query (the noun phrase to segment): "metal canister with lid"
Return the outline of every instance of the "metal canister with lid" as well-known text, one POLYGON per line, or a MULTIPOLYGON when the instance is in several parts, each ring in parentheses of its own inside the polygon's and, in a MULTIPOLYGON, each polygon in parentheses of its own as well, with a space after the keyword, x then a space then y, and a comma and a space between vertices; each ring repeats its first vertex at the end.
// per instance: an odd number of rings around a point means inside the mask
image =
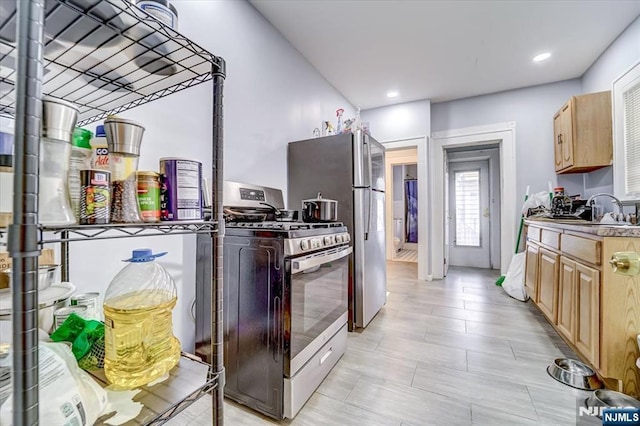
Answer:
POLYGON ((137 194, 141 217, 143 222, 160 222, 161 217, 160 200, 160 193, 161 183, 160 174, 152 171, 139 171, 137 174, 137 194))
POLYGON ((80 194, 80 212, 79 223, 82 225, 99 224, 108 224, 110 217, 111 196, 110 187, 110 172, 103 170, 80 170, 80 183, 81 187, 80 194))

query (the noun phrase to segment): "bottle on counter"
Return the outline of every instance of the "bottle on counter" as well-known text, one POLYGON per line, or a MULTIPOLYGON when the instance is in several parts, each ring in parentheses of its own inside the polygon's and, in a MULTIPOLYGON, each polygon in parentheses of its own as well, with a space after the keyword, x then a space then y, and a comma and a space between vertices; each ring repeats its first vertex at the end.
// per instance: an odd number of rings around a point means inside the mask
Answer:
POLYGON ((154 260, 167 253, 152 254, 151 249, 138 249, 133 251, 131 259, 125 260, 128 264, 115 276, 107 289, 104 299, 103 308, 105 323, 105 352, 104 371, 109 382, 121 388, 132 389, 149 383, 161 377, 172 369, 179 361, 181 348, 180 343, 173 333, 172 311, 177 301, 177 290, 173 279, 166 270, 154 260))

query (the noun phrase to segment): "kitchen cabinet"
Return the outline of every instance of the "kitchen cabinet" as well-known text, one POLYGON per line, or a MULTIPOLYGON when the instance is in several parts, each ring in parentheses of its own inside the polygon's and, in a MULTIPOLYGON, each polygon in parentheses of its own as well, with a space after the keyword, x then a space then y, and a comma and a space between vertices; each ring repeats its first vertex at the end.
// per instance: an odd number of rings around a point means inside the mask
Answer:
MULTIPOLYGON (((640 275, 626 276, 615 273, 609 265, 604 265, 602 272, 601 305, 600 370, 605 377, 614 378, 619 381, 618 390, 640 399, 640 371, 635 364, 636 359, 640 357, 640 350, 636 342, 636 337, 640 332, 640 275)), ((603 250, 603 259, 609 261, 616 252, 632 251, 640 254, 640 238, 628 238, 616 237, 604 239, 603 250)))
POLYGON ((640 330, 640 275, 630 276, 615 274, 608 262, 616 252, 640 252, 640 239, 636 231, 623 229, 611 231, 625 235, 635 232, 632 236, 616 237, 606 232, 600 236, 597 227, 584 227, 572 225, 528 221, 525 275, 525 287, 537 290, 537 297, 530 298, 545 315, 560 334, 582 360, 592 366, 603 380, 607 387, 640 398, 640 370, 636 366, 636 361, 640 356, 636 338, 640 330), (553 274, 556 258, 558 267, 557 278, 557 288, 553 290, 553 274), (559 233, 559 248, 555 248, 556 238, 544 238, 550 232, 559 233))
POLYGON ((563 334, 565 338, 571 342, 575 342, 575 289, 576 263, 564 256, 560 256, 560 273, 559 280, 558 303, 557 326, 558 330, 563 334))
MULTIPOLYGON (((218 232, 218 225, 223 223, 223 91, 226 69, 225 60, 209 52, 125 0, 78 1, 48 0, 44 1, 3 2, 0 24, 4 35, 13 33, 18 41, 3 43, 3 58, 19 58, 17 72, 3 73, 0 112, 16 117, 15 145, 14 173, 15 181, 13 223, 8 229, 0 227, 0 239, 8 238, 7 246, 12 259, 13 305, 20 308, 12 312, 13 320, 14 351, 13 366, 13 423, 17 425, 48 424, 48 419, 38 417, 46 401, 39 400, 39 391, 38 338, 38 253, 44 244, 60 244, 61 281, 69 281, 69 243, 77 241, 88 242, 93 240, 192 234, 204 234, 212 250, 207 257, 197 249, 198 266, 209 271, 210 279, 198 284, 211 287, 209 323, 213 325, 208 348, 214 362, 205 363, 188 354, 182 354, 179 363, 162 385, 141 389, 135 399, 145 403, 131 424, 162 424, 204 395, 212 398, 212 425, 222 425, 224 388, 222 306, 223 232, 218 232), (211 220, 201 221, 91 225, 78 225, 47 227, 38 223, 38 195, 46 195, 38 183, 39 137, 41 130, 43 94, 76 104, 80 111, 78 128, 205 82, 210 82, 212 174, 215 183, 211 192, 213 203, 211 220), (56 34, 63 35, 64 42, 50 43, 56 34), (98 71, 94 65, 99 62, 103 69, 114 72, 98 71)), ((90 373, 106 385, 101 369, 90 373)), ((77 417, 68 417, 68 425, 78 421, 77 417)), ((97 257, 106 254, 98 248, 94 248, 97 257)), ((182 115, 178 112, 171 117, 179 120, 182 115)))
POLYGON ((528 295, 534 302, 538 302, 537 294, 538 268, 539 247, 534 244, 528 244, 526 248, 525 280, 525 288, 528 295))
POLYGON ((600 284, 600 272, 597 270, 570 259, 565 256, 560 256, 560 264, 558 298, 557 329, 570 343, 574 345, 590 364, 597 368, 599 364, 599 326, 600 314, 599 310, 600 284))
POLYGON ((599 368, 600 296, 600 272, 597 270, 581 264, 582 263, 575 263, 575 279, 574 283, 575 287, 575 339, 573 342, 579 351, 595 368, 599 368))
POLYGON ((613 153, 612 136, 611 91, 601 92, 571 97, 553 116, 555 169, 558 174, 568 173, 589 172, 612 164, 613 153))
POLYGON ((538 306, 545 316, 555 325, 557 321, 558 277, 559 263, 559 255, 551 251, 544 248, 539 248, 539 261, 538 306))

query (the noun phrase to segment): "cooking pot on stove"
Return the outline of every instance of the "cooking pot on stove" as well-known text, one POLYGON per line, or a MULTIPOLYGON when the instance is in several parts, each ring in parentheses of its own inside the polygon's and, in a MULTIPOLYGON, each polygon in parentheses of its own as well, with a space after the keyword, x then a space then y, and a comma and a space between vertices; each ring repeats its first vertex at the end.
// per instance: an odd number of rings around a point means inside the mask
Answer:
POLYGON ((317 198, 304 200, 302 202, 302 218, 304 222, 337 222, 337 211, 338 203, 337 201, 323 198, 321 193, 318 193, 317 198))

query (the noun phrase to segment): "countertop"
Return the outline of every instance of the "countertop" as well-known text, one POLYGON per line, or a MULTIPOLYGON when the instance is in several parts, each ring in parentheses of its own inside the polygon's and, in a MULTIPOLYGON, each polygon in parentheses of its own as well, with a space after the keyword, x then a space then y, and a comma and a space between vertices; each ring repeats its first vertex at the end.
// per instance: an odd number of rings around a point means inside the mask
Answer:
POLYGON ((527 225, 544 227, 583 233, 605 237, 640 237, 640 226, 604 225, 592 225, 588 222, 563 220, 545 219, 526 219, 525 222, 527 225))

